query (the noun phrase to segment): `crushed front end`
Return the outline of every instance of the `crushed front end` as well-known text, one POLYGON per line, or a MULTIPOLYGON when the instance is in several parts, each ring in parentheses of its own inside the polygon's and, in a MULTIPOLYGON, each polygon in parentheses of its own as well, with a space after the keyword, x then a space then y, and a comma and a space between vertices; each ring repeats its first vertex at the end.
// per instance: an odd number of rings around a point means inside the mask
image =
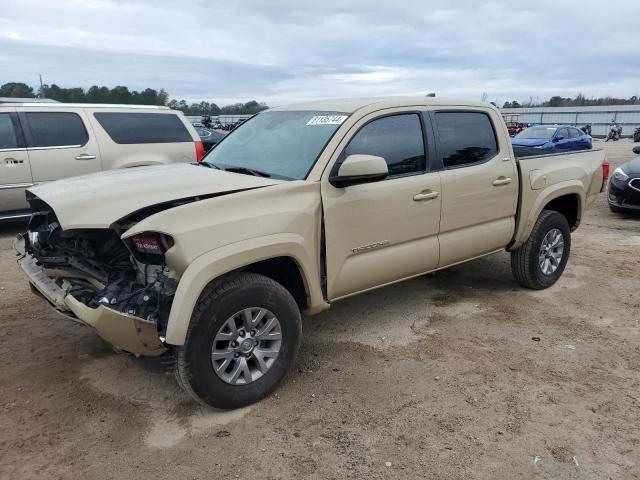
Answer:
POLYGON ((159 355, 168 350, 163 340, 178 278, 164 263, 164 252, 172 246, 171 238, 160 233, 148 232, 122 241, 121 236, 128 226, 118 225, 108 229, 86 229, 62 230, 54 213, 46 204, 36 201, 27 232, 19 237, 15 245, 19 255, 18 263, 29 279, 33 289, 42 296, 57 310, 93 327, 101 337, 121 350, 140 355, 159 355))

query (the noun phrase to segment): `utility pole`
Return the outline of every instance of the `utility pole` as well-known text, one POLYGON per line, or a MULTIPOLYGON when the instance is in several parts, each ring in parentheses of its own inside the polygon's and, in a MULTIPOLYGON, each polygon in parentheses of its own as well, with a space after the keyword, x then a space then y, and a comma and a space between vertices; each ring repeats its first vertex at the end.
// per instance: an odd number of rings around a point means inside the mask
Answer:
POLYGON ((43 85, 42 76, 43 75, 39 74, 40 88, 38 98, 43 98, 43 85))

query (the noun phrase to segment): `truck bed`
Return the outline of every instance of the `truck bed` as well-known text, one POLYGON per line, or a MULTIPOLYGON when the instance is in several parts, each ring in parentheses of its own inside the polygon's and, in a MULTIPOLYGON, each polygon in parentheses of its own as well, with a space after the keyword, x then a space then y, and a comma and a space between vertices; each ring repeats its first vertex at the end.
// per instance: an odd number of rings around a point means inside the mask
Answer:
POLYGON ((527 238, 540 213, 548 202, 562 197, 562 201, 577 201, 577 217, 571 227, 576 228, 580 221, 582 214, 595 199, 601 191, 603 184, 603 164, 607 158, 604 151, 600 149, 593 149, 572 152, 557 152, 540 155, 521 155, 515 157, 519 173, 519 189, 518 208, 516 218, 516 231, 510 249, 514 249, 520 246, 527 238), (579 194, 585 192, 584 196, 579 194))

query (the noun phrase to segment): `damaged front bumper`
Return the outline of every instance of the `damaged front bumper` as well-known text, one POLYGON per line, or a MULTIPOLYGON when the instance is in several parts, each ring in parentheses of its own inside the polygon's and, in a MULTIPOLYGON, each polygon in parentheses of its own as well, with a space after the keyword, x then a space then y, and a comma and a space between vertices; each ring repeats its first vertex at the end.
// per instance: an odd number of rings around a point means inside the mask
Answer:
POLYGON ((85 305, 68 293, 64 283, 60 286, 44 272, 40 266, 36 265, 32 256, 26 253, 23 239, 18 239, 13 245, 19 256, 18 263, 33 287, 52 307, 66 315, 77 318, 80 322, 93 327, 101 338, 118 348, 134 354, 150 356, 158 356, 168 349, 158 336, 157 324, 148 320, 115 310, 104 305, 100 305, 96 308, 91 308, 85 305))

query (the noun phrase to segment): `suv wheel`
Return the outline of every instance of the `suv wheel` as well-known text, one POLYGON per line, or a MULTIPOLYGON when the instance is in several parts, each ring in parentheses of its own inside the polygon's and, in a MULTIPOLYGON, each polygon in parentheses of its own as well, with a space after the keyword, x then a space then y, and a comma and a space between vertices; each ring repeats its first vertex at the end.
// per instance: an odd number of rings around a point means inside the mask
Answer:
POLYGON ((562 275, 570 253, 571 238, 569 225, 565 216, 558 212, 549 210, 543 210, 535 225, 527 242, 518 249, 511 253, 511 265, 514 278, 523 286, 533 289, 543 289, 552 286, 562 275))
POLYGON ((199 402, 222 409, 238 408, 256 402, 269 394, 288 373, 298 350, 301 334, 301 321, 299 309, 291 294, 281 285, 267 277, 251 273, 241 273, 214 281, 203 291, 193 313, 184 346, 177 348, 176 376, 181 386, 199 402))

